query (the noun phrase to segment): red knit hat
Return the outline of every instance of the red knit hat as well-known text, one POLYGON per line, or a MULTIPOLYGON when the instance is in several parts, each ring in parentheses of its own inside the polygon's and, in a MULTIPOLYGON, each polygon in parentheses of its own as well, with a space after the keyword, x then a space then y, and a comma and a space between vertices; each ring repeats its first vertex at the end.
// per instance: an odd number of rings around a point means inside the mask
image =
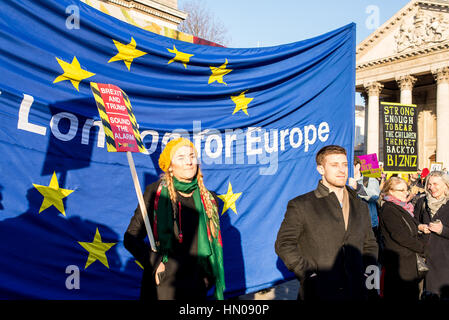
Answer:
POLYGON ((430 172, 428 168, 424 168, 421 173, 421 177, 424 178, 430 173, 430 172))

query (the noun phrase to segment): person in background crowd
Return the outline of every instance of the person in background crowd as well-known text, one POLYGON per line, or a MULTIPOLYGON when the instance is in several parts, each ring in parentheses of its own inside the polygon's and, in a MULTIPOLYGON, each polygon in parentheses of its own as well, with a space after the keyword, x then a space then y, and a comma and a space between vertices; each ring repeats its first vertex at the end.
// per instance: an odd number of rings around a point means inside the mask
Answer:
POLYGON ((379 161, 378 163, 379 165, 379 169, 380 167, 381 172, 384 172, 384 166, 383 162, 379 161))
POLYGON ((419 229, 428 235, 426 237, 428 241, 428 262, 429 270, 426 276, 424 286, 426 291, 448 301, 449 297, 449 205, 448 201, 449 197, 449 175, 440 171, 434 171, 428 174, 425 189, 425 197, 420 198, 415 205, 415 210, 418 220, 424 225, 419 229))
POLYGON ((197 161, 197 151, 190 140, 183 138, 178 138, 167 143, 159 158, 159 165, 164 174, 161 179, 147 186, 143 197, 147 208, 148 214, 155 237, 158 252, 152 252, 145 242, 146 232, 144 221, 139 207, 136 209, 124 236, 124 245, 144 267, 141 288, 141 300, 206 300, 209 288, 215 287, 215 298, 222 301, 225 286, 222 245, 216 195, 207 190, 203 182, 203 176, 197 161))
POLYGON ((280 227, 275 244, 275 251, 282 260, 287 268, 295 274, 300 282, 300 290, 298 299, 309 301, 323 300, 330 301, 367 300, 369 293, 365 284, 366 279, 364 274, 368 265, 377 265, 378 247, 371 225, 368 207, 363 201, 358 198, 355 191, 346 186, 348 175, 348 163, 346 150, 340 146, 330 145, 322 148, 316 155, 317 170, 322 177, 315 190, 297 197, 289 201, 283 222, 280 227))
POLYGON ((386 176, 387 176, 383 169, 383 162, 379 162, 379 166, 381 173, 381 177, 375 179, 379 180, 378 181, 380 185, 379 186, 379 187, 381 191, 386 180, 386 176))
POLYGON ((409 196, 411 203, 415 206, 419 199, 426 196, 425 189, 426 178, 429 174, 430 172, 428 168, 424 168, 423 170, 418 170, 418 179, 415 185, 416 186, 411 186, 410 190, 411 194, 409 196))
POLYGON ((409 175, 409 177, 408 186, 410 191, 409 195, 407 199, 407 202, 411 202, 414 206, 415 205, 420 196, 424 194, 425 192, 424 186, 421 182, 420 177, 420 170, 416 171, 418 172, 409 175))
POLYGON ((420 177, 420 181, 422 186, 426 186, 425 185, 426 180, 425 180, 427 176, 430 172, 430 170, 428 168, 424 168, 421 172, 420 177))
POLYGON ((366 201, 368 205, 371 218, 371 223, 373 231, 377 239, 378 231, 378 216, 377 201, 380 195, 380 187, 379 183, 377 179, 373 178, 366 177, 362 175, 360 170, 361 166, 361 161, 356 155, 354 158, 354 178, 349 178, 348 184, 355 190, 357 194, 362 200, 366 201))
POLYGON ((419 288, 419 283, 421 279, 418 274, 416 254, 425 255, 425 239, 419 236, 418 231, 418 222, 414 217, 414 208, 412 204, 407 201, 408 190, 407 183, 402 178, 396 177, 391 177, 385 184, 381 196, 383 204, 379 213, 380 229, 384 244, 382 261, 385 272, 384 277, 384 286, 383 295, 385 299, 392 300, 418 300, 420 291, 419 288))
POLYGON ((420 174, 421 176, 422 171, 418 169, 415 173, 409 175, 409 187, 413 187, 416 186, 416 187, 424 189, 424 185, 422 183, 420 179, 420 174))

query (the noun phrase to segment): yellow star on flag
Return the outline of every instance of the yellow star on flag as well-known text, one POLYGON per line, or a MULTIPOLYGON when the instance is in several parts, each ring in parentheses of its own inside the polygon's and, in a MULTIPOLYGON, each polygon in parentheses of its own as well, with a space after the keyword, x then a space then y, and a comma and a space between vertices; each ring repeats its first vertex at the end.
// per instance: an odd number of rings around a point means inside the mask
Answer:
POLYGON ((124 44, 114 40, 113 41, 118 51, 118 53, 108 61, 108 63, 116 61, 124 61, 124 62, 127 67, 129 71, 132 61, 133 63, 133 59, 140 57, 148 53, 136 49, 136 43, 132 36, 129 44, 124 44))
POLYGON ((248 115, 247 108, 248 108, 248 104, 255 98, 249 98, 245 97, 245 93, 249 90, 247 90, 236 96, 231 96, 232 101, 234 102, 236 106, 232 114, 234 114, 240 110, 241 110, 247 115, 248 115))
POLYGON ((208 84, 210 84, 216 81, 219 83, 221 83, 227 85, 227 84, 228 83, 224 82, 223 77, 224 76, 232 71, 232 69, 226 69, 226 68, 228 61, 227 59, 226 59, 224 64, 218 67, 214 67, 210 66, 211 72, 212 70, 212 75, 209 77, 208 84))
POLYGON ((64 189, 59 187, 59 185, 56 174, 54 171, 49 186, 45 186, 34 184, 32 185, 45 197, 40 208, 39 213, 48 208, 53 206, 61 212, 65 217, 65 212, 64 205, 62 199, 66 197, 75 190, 64 189))
POLYGON ((56 57, 57 60, 64 72, 63 74, 58 76, 53 82, 54 83, 61 82, 59 81, 69 80, 78 92, 79 90, 79 84, 82 80, 86 79, 95 75, 95 74, 81 68, 80 64, 75 55, 71 63, 66 62, 56 57))
POLYGON ((223 209, 221 215, 223 215, 229 208, 231 209, 238 215, 235 202, 237 201, 237 199, 242 195, 241 191, 240 193, 233 193, 231 183, 229 182, 228 186, 228 190, 226 194, 222 195, 218 195, 218 196, 224 203, 223 209))
POLYGON ((175 46, 174 44, 173 49, 169 49, 167 48, 168 51, 172 53, 175 53, 175 57, 168 61, 168 65, 169 64, 175 61, 179 61, 179 62, 183 63, 184 67, 187 68, 187 63, 189 63, 189 59, 194 55, 192 54, 188 54, 177 50, 175 46))
POLYGON ((109 269, 108 259, 107 261, 106 252, 117 243, 106 243, 102 242, 101 236, 99 232, 98 228, 96 228, 96 232, 94 238, 92 242, 78 242, 85 250, 89 252, 89 255, 85 267, 85 269, 94 262, 98 260, 109 269))

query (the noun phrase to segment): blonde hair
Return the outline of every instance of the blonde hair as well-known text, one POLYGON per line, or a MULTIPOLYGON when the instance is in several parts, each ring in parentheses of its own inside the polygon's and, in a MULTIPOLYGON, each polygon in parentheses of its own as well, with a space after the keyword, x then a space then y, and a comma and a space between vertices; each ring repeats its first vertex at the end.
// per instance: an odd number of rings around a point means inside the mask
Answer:
POLYGON ((403 179, 399 177, 392 177, 386 181, 381 191, 381 199, 382 199, 389 194, 390 190, 391 190, 396 186, 401 183, 404 183, 407 187, 407 182, 403 179))

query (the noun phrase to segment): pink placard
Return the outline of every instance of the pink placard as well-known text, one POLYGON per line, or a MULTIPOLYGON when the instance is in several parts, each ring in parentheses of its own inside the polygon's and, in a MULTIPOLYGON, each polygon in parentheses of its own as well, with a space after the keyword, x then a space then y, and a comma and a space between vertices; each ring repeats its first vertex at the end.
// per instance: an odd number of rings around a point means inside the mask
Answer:
POLYGON ((376 152, 371 154, 363 155, 358 156, 358 157, 361 161, 361 166, 360 170, 363 175, 367 177, 380 177, 381 175, 381 170, 380 170, 376 152))

